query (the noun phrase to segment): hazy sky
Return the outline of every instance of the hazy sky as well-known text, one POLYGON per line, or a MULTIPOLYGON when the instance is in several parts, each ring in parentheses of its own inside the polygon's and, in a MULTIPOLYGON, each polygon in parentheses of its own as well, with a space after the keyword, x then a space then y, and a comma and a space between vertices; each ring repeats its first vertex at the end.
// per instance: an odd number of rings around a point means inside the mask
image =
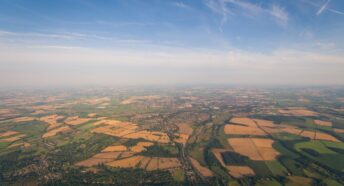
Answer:
POLYGON ((179 0, 0 0, 0 86, 97 85, 186 84, 196 83, 213 84, 288 84, 293 85, 344 84, 344 0, 179 0))

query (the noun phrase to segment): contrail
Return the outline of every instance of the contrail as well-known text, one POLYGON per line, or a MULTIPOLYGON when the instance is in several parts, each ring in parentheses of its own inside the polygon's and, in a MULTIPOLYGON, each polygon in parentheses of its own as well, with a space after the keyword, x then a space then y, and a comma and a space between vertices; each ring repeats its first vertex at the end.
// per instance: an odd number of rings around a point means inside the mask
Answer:
POLYGON ((325 4, 321 6, 319 10, 318 10, 316 14, 317 16, 321 14, 326 8, 328 4, 330 1, 331 0, 328 0, 325 4))

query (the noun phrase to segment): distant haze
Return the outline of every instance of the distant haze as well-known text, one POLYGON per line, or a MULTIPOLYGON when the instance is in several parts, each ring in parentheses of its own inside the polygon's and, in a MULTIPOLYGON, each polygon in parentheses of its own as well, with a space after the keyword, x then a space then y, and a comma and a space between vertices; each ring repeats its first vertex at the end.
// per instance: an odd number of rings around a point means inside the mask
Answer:
POLYGON ((344 2, 340 0, 324 1, 320 0, 286 1, 248 1, 221 0, 189 1, 114 1, 106 2, 86 0, 82 1, 44 1, 24 0, 8 1, 0 1, 0 86, 22 86, 135 85, 207 84, 312 85, 344 85, 344 2))

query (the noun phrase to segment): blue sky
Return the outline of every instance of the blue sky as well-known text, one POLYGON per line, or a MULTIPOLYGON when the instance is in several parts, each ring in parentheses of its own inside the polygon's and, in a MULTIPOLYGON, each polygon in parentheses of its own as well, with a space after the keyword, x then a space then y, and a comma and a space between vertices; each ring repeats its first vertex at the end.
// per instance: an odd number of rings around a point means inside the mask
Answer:
POLYGON ((1 0, 0 5, 0 62, 2 67, 0 84, 6 86, 15 85, 114 84, 224 83, 243 84, 344 84, 344 63, 343 59, 344 47, 344 1, 340 0, 225 0, 197 0, 191 1, 169 0, 10 0, 1 0))

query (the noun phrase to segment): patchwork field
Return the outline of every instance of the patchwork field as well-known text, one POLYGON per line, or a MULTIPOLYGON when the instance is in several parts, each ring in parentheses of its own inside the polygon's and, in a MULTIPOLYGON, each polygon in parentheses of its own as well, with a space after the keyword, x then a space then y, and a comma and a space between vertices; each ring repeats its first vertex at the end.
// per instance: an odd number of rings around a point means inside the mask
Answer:
POLYGON ((235 178, 238 178, 246 176, 251 176, 256 174, 254 172, 250 167, 246 166, 227 166, 228 171, 229 169, 229 174, 235 178))
POLYGON ((114 146, 109 146, 102 150, 102 152, 120 152, 127 151, 128 148, 126 146, 122 145, 116 145, 114 146))
POLYGON ((280 153, 273 148, 272 145, 274 141, 270 139, 256 138, 228 138, 228 143, 233 147, 234 151, 244 156, 248 156, 251 160, 264 161, 271 160, 275 160, 280 153))
POLYGON ((147 96, 134 96, 129 98, 122 101, 121 100, 121 104, 125 104, 123 105, 135 103, 139 101, 143 101, 152 100, 158 99, 162 96, 154 95, 151 95, 147 96))
POLYGON ((271 88, 265 89, 224 88, 214 87, 206 90, 196 86, 191 88, 161 89, 153 87, 148 90, 140 89, 102 88, 55 90, 0 92, 0 185, 151 185, 328 185, 344 185, 342 177, 344 169, 343 158, 344 123, 343 104, 337 100, 337 96, 343 97, 343 92, 328 88, 322 91, 310 89, 288 88, 275 89, 271 88))
POLYGON ((325 126, 331 127, 332 126, 332 122, 328 121, 318 120, 314 120, 314 122, 316 125, 325 126))
POLYGON ((176 134, 176 138, 174 140, 175 142, 183 144, 186 144, 188 140, 190 135, 192 134, 193 130, 188 124, 184 123, 180 124, 177 124, 177 125, 179 129, 179 133, 176 134))
POLYGON ((177 158, 161 158, 153 157, 135 156, 117 160, 107 163, 108 166, 119 168, 134 168, 136 167, 148 170, 148 171, 159 170, 170 169, 177 168, 181 166, 181 164, 177 158))
POLYGON ((59 133, 71 131, 71 128, 67 126, 63 126, 56 128, 49 131, 42 135, 42 138, 46 138, 54 136, 58 134, 59 133))
POLYGON ((19 133, 16 131, 7 131, 5 132, 0 133, 0 138, 11 136, 19 133))
POLYGON ((282 109, 278 110, 279 113, 283 115, 292 116, 317 116, 318 114, 319 113, 302 108, 290 108, 286 109, 282 109))
POLYGON ((249 126, 242 126, 230 124, 228 125, 226 125, 224 129, 226 134, 243 135, 250 135, 265 136, 267 135, 264 131, 254 126, 253 127, 249 126))
POLYGON ((198 170, 200 174, 205 177, 209 177, 213 176, 213 175, 212 171, 208 169, 209 168, 202 166, 196 159, 189 157, 191 158, 189 158, 193 166, 193 168, 194 166, 196 170, 197 168, 197 172, 198 170))
POLYGON ((18 117, 20 118, 16 118, 15 117, 14 122, 19 122, 17 123, 22 122, 26 122, 35 120, 35 118, 33 117, 18 117))
POLYGON ((83 123, 85 123, 91 120, 88 118, 79 118, 79 116, 74 116, 72 117, 68 117, 64 122, 69 125, 79 125, 83 123))
POLYGON ((107 163, 113 161, 118 157, 119 157, 121 153, 119 152, 105 152, 97 154, 90 158, 86 160, 79 162, 75 164, 76 166, 91 167, 102 164, 107 163))
MULTIPOLYGON (((311 139, 318 140, 322 140, 338 142, 340 141, 332 135, 317 131, 313 131, 300 129, 294 126, 286 125, 278 125, 274 124, 274 122, 266 120, 259 119, 241 118, 234 118, 229 121, 240 125, 227 124, 224 128, 225 133, 229 135, 241 135, 262 136, 266 136, 270 134, 285 132, 302 136, 311 139)), ((319 123, 320 120, 313 120, 316 121, 319 123)), ((324 124, 322 120, 322 124, 324 124)), ((324 122, 328 124, 330 123, 324 122)))
POLYGON ((0 142, 12 142, 17 141, 21 139, 27 135, 23 134, 18 134, 20 135, 15 135, 10 137, 2 138, 1 137, 0 142))
POLYGON ((171 141, 170 140, 166 133, 156 131, 140 130, 139 130, 137 125, 129 122, 123 122, 115 120, 103 120, 96 122, 92 125, 97 126, 91 131, 97 133, 101 133, 117 137, 133 139, 139 139, 141 138, 146 140, 153 141, 161 143, 168 143, 171 141))
POLYGON ((66 117, 58 115, 57 114, 53 114, 53 115, 46 116, 39 118, 39 120, 45 122, 49 124, 49 127, 46 129, 49 130, 53 129, 61 125, 61 123, 58 123, 58 120, 60 120, 66 117))

